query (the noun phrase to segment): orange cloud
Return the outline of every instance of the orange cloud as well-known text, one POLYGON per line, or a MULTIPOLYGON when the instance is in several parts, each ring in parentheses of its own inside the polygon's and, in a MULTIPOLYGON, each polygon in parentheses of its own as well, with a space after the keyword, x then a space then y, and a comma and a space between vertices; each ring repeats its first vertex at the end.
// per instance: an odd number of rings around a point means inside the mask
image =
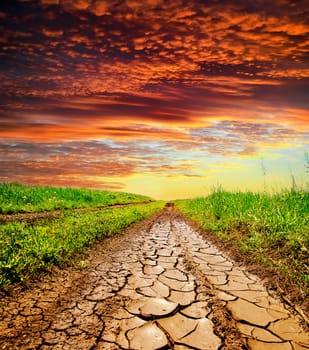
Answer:
MULTIPOLYGON (((32 72, 27 77, 21 76, 14 81, 8 81, 3 92, 15 90, 17 95, 38 96, 68 96, 96 94, 104 92, 127 93, 140 93, 150 84, 160 87, 162 82, 177 83, 208 88, 210 79, 214 77, 220 79, 222 75, 227 77, 227 82, 237 74, 251 78, 254 84, 256 76, 282 79, 286 70, 292 75, 301 78, 306 76, 308 70, 300 63, 305 54, 305 43, 308 26, 291 16, 276 16, 246 8, 246 4, 236 6, 212 4, 198 9, 193 3, 180 1, 175 2, 149 1, 142 4, 138 1, 115 2, 82 0, 76 1, 60 1, 59 7, 72 12, 76 19, 83 18, 79 27, 68 25, 65 31, 51 20, 51 11, 43 15, 48 19, 49 26, 44 25, 41 30, 47 38, 46 45, 50 47, 48 55, 38 54, 38 50, 44 54, 44 46, 31 38, 35 30, 23 33, 7 28, 2 39, 9 45, 4 50, 22 55, 25 49, 30 57, 28 67, 32 72), (51 73, 60 73, 47 75, 46 87, 35 89, 34 80, 43 79, 36 71, 36 60, 51 73), (299 62, 297 70, 287 67, 286 61, 289 56, 292 63, 299 62), (99 17, 105 16, 104 22, 99 18, 90 20, 89 14, 95 14, 99 17), (276 65, 270 69, 270 62, 276 65), (28 40, 18 40, 23 37, 28 40), (133 17, 126 17, 131 13, 133 17)), ((219 86, 214 91, 230 94, 238 94, 228 86, 219 86)), ((56 16, 63 16, 62 21, 66 20, 66 13, 61 12, 56 16)), ((239 91, 240 95, 246 95, 247 91, 239 91)), ((27 21, 22 16, 19 22, 27 21)), ((35 21, 29 24, 35 27, 35 21)), ((44 0, 44 6, 49 5, 44 0)))
POLYGON ((59 5, 60 1, 61 0, 40 0, 41 4, 44 5, 59 5))
MULTIPOLYGON (((288 0, 274 0, 271 4, 264 1, 213 1, 206 4, 200 1, 127 0, 123 1, 71 0, 42 0, 38 2, 23 1, 22 9, 14 2, 6 2, 1 10, 0 91, 0 125, 1 147, 8 151, 6 143, 19 144, 21 148, 11 147, 8 152, 16 164, 0 152, 2 164, 19 178, 24 173, 42 183, 49 172, 53 174, 57 183, 65 183, 70 175, 75 179, 89 175, 95 181, 97 171, 106 177, 129 176, 146 173, 165 174, 170 177, 183 175, 191 180, 205 175, 206 163, 213 159, 228 157, 243 158, 257 154, 261 151, 294 145, 306 145, 308 141, 308 70, 306 58, 308 42, 308 25, 305 21, 306 7, 302 0, 295 6, 288 0), (79 161, 73 145, 68 146, 67 141, 75 141, 83 151, 84 161, 79 161), (62 145, 50 154, 46 141, 55 146, 58 142, 62 145), (90 140, 99 140, 97 144, 87 144, 90 140), (33 155, 33 160, 26 157, 27 153, 33 155), (33 146, 22 146, 22 141, 33 146)), ((112 181, 117 186, 123 186, 123 182, 112 181)))
POLYGON ((64 30, 51 30, 47 28, 43 28, 42 31, 44 35, 48 37, 53 37, 51 38, 62 36, 64 32, 62 31, 64 30))
POLYGON ((90 6, 91 1, 89 0, 60 0, 61 2, 61 4, 64 8, 65 9, 69 11, 76 10, 87 10, 90 6))
POLYGON ((94 1, 92 7, 91 5, 90 12, 91 12, 96 15, 99 16, 111 14, 110 13, 109 11, 110 5, 108 2, 101 0, 96 0, 98 1, 94 1))

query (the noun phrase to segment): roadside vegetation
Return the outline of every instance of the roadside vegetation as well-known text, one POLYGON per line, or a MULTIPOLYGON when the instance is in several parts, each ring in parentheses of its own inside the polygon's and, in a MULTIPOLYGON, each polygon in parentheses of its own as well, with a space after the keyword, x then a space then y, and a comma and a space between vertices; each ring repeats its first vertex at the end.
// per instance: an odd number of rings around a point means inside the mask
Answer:
POLYGON ((0 225, 0 287, 8 286, 10 283, 24 281, 36 274, 40 271, 48 269, 52 266, 62 264, 70 261, 76 253, 84 252, 85 247, 98 240, 120 232, 121 230, 135 222, 139 221, 152 214, 164 206, 164 202, 153 202, 146 204, 138 204, 132 206, 87 212, 80 213, 67 211, 61 218, 37 220, 31 223, 23 222, 14 222, 0 225))
POLYGON ((45 211, 51 211, 61 209, 72 209, 109 206, 119 204, 124 204, 151 201, 151 198, 145 196, 121 192, 116 192, 95 190, 83 189, 67 188, 28 186, 14 182, 12 183, 0 183, 0 213, 4 214, 25 213, 31 213, 45 211))
POLYGON ((233 247, 254 261, 263 264, 293 281, 304 291, 308 288, 309 284, 308 274, 309 270, 309 192, 293 191, 293 190, 275 194, 244 192, 233 193, 227 192, 219 188, 210 195, 206 197, 176 202, 179 209, 187 216, 199 224, 202 229, 213 234, 228 245, 233 247))

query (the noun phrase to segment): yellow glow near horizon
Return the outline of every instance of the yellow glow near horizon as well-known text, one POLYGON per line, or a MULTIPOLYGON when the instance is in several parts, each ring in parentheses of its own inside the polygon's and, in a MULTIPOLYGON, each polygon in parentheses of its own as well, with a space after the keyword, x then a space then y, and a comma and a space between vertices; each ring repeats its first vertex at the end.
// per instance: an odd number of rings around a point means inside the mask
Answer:
POLYGON ((19 0, 22 6, 6 0, 1 8, 2 38, 5 48, 0 56, 1 73, 0 162, 0 181, 16 181, 28 184, 83 187, 140 193, 159 199, 189 198, 206 194, 215 186, 219 185, 228 190, 270 190, 274 188, 307 185, 308 179, 304 165, 304 154, 309 150, 308 85, 308 70, 306 50, 309 26, 306 20, 307 7, 302 2, 296 7, 286 5, 285 1, 276 1, 270 6, 264 1, 242 1, 242 6, 224 6, 218 1, 211 1, 205 7, 202 1, 102 1, 105 6, 97 6, 100 1, 59 1, 49 0, 33 1, 19 0))
MULTIPOLYGON (((211 176, 198 178, 199 177, 190 177, 176 176, 172 177, 145 175, 136 175, 122 179, 126 185, 124 191, 146 195, 156 199, 169 200, 193 198, 208 195, 216 188, 221 187, 225 190, 230 191, 252 191, 257 192, 261 191, 274 192, 280 192, 281 190, 291 188, 291 175, 287 173, 284 177, 279 174, 267 174, 263 176, 260 171, 256 171, 256 169, 241 169, 236 171, 232 169, 227 169, 227 171, 223 171, 211 176)), ((300 187, 304 186, 305 180, 304 176, 296 176, 296 182, 300 187)))

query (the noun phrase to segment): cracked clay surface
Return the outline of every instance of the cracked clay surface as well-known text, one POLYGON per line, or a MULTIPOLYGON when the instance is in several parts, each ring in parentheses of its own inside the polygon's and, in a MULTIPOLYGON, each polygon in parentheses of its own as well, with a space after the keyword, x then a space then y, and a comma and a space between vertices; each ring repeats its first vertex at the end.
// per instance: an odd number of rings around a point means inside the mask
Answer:
POLYGON ((300 322, 278 298, 270 295, 258 277, 247 272, 244 267, 237 266, 234 262, 200 236, 178 215, 173 215, 173 209, 167 208, 154 218, 137 225, 126 233, 97 244, 89 255, 83 269, 65 269, 51 276, 46 276, 26 290, 15 290, 1 299, 0 322, 0 349, 143 349, 147 350, 156 349, 209 349, 296 350, 309 349, 309 336, 301 327, 300 322))

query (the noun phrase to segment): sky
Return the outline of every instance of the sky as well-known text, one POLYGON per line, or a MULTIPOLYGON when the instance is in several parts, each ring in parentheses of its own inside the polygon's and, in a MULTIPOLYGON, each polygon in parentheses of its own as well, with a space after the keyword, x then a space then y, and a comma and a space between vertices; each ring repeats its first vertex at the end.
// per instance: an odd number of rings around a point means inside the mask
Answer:
POLYGON ((217 187, 232 191, 276 191, 293 186, 309 188, 305 154, 309 151, 309 54, 309 8, 306 0, 60 0, 2 0, 0 6, 0 182, 16 181, 27 184, 94 188, 139 193, 158 199, 190 198, 205 195, 217 187))

